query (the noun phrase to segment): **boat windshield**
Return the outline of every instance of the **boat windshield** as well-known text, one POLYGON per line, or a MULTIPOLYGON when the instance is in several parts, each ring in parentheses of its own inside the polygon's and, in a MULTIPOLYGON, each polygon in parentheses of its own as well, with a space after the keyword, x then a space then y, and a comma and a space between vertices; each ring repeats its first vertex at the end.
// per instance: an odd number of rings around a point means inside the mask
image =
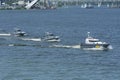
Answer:
POLYGON ((89 40, 89 42, 98 42, 98 40, 89 40))

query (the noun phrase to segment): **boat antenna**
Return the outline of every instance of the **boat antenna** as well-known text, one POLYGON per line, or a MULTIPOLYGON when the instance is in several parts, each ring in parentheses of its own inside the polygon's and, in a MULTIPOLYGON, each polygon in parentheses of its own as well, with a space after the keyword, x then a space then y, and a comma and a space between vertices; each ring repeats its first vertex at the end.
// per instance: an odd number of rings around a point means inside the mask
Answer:
POLYGON ((86 32, 88 33, 88 37, 90 37, 90 32, 86 32))

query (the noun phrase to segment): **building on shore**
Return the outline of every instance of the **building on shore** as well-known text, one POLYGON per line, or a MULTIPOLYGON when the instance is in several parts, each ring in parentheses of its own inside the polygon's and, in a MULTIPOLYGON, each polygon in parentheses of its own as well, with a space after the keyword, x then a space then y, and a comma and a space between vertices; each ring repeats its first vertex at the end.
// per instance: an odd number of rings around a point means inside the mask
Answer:
POLYGON ((55 9, 59 7, 65 6, 78 5, 83 6, 81 5, 87 4, 91 4, 93 8, 95 6, 101 7, 102 5, 106 5, 106 7, 113 8, 120 8, 120 0, 115 0, 117 1, 113 0, 0 0, 0 9, 13 9, 11 10, 16 9, 55 9))
POLYGON ((57 2, 56 1, 44 0, 15 0, 10 2, 8 1, 3 0, 5 1, 0 1, 1 2, 0 7, 0 9, 53 9, 57 8, 57 2))

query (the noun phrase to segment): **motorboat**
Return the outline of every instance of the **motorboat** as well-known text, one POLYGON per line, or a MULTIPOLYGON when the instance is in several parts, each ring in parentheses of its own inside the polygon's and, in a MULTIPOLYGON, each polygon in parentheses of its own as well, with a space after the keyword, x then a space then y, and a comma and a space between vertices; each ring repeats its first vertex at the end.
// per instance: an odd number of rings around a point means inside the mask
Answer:
POLYGON ((81 48, 85 50, 108 50, 109 49, 109 45, 111 45, 105 42, 103 42, 98 39, 94 38, 90 36, 90 32, 88 32, 88 36, 85 40, 85 43, 81 43, 81 48))
POLYGON ((14 34, 14 35, 18 37, 22 37, 27 35, 26 32, 23 31, 19 29, 15 29, 14 34))
POLYGON ((44 37, 42 39, 43 41, 50 42, 60 42, 59 36, 55 36, 53 33, 47 32, 46 32, 44 37))

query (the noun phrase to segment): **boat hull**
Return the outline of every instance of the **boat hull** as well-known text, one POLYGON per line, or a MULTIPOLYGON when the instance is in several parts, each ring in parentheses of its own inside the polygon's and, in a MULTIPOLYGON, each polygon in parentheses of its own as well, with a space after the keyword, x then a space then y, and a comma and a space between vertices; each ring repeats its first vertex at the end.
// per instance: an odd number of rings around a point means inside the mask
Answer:
POLYGON ((44 40, 47 42, 60 42, 60 39, 47 39, 49 40, 44 40))
POLYGON ((108 50, 109 48, 109 44, 88 44, 82 43, 81 45, 81 49, 86 50, 108 50))

